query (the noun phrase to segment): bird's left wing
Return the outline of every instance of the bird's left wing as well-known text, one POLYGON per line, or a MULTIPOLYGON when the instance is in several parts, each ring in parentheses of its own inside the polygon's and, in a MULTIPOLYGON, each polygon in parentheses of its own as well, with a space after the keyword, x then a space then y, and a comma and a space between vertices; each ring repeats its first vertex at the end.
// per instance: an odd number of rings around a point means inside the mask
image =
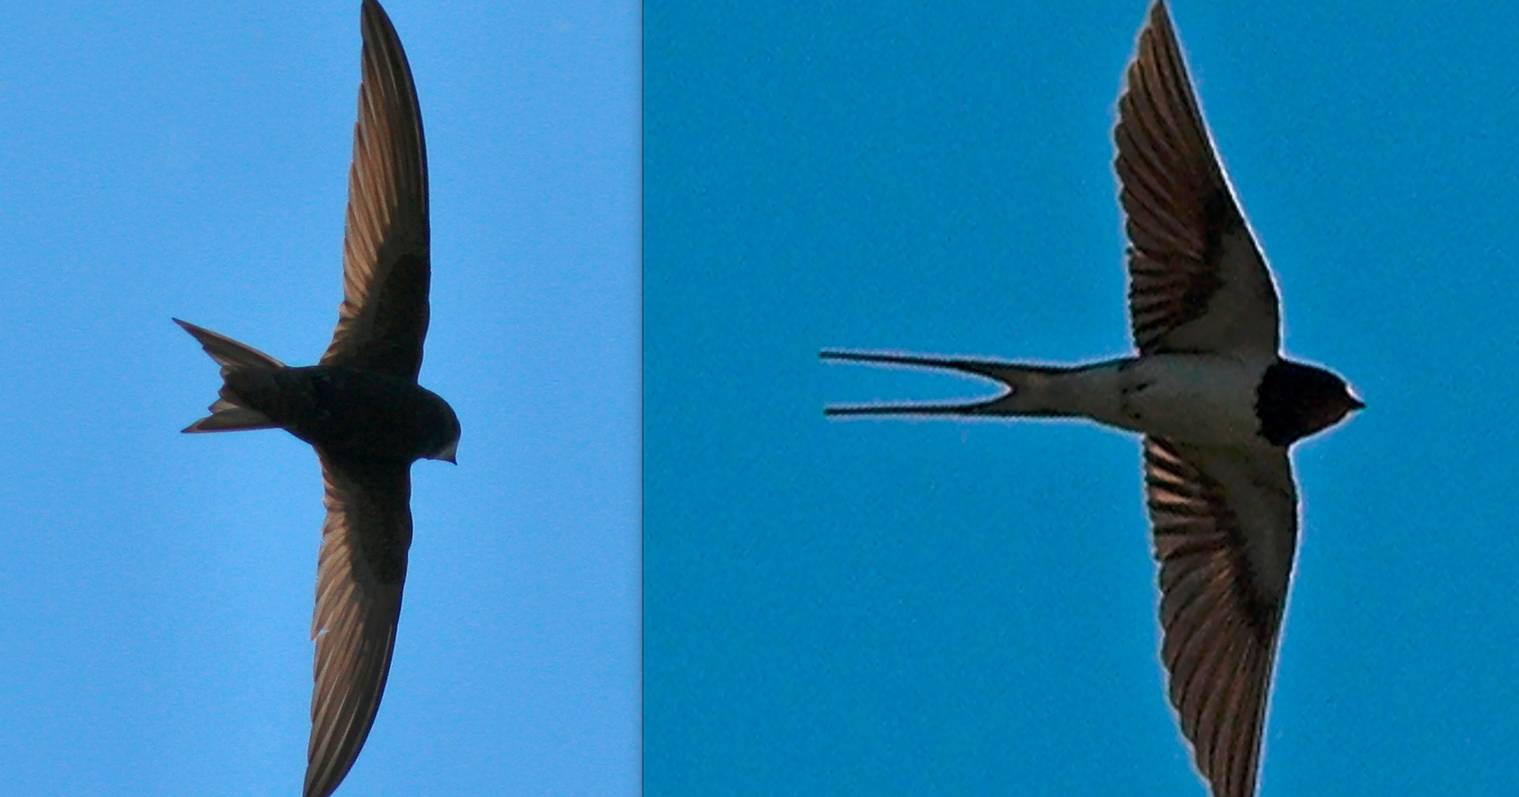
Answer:
POLYGON ((362 74, 349 187, 344 246, 344 294, 333 339, 320 361, 324 365, 349 365, 415 380, 422 361, 423 343, 428 326, 430 270, 427 163, 420 111, 408 63, 396 33, 384 11, 372 0, 365 0, 362 11, 362 74))
POLYGON ((1186 446, 1150 436, 1144 443, 1145 481, 1161 590, 1162 660, 1169 673, 1169 695, 1198 767, 1216 797, 1251 797, 1255 792, 1274 659, 1296 547, 1297 496, 1285 450, 1244 451, 1186 446))
POLYGON ((1279 301, 1270 271, 1236 200, 1198 106, 1175 32, 1163 1, 1157 0, 1139 39, 1136 56, 1128 67, 1114 134, 1117 150, 1115 163, 1128 236, 1129 298, 1132 333, 1140 353, 1205 352, 1274 356, 1279 348, 1279 301))
POLYGON ((305 797, 326 797, 338 786, 356 759, 374 721, 390 667, 412 534, 409 464, 361 464, 340 460, 319 451, 326 490, 324 500, 328 512, 319 556, 317 592, 312 631, 316 647, 305 797))

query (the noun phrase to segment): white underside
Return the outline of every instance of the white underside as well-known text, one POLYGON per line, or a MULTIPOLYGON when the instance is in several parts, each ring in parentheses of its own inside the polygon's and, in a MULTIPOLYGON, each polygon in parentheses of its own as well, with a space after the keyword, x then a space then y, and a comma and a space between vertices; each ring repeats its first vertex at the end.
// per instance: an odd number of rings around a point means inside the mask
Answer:
POLYGON ((1259 436, 1259 422, 1255 413, 1257 387, 1269 361, 1252 362, 1229 356, 1210 354, 1165 354, 1117 361, 1059 375, 1039 384, 1037 401, 1056 414, 1089 418, 1100 423, 1189 444, 1208 446, 1249 447, 1265 445, 1259 436))

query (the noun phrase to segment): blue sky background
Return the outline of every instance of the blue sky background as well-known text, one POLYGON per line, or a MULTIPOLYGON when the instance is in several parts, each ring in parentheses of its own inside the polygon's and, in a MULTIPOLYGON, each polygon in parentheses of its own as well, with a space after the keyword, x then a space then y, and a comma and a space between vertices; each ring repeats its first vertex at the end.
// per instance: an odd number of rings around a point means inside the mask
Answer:
MULTIPOLYGON (((335 2, 105 4, 70 2, 8 8, 0 46, 0 237, 5 246, 0 309, 0 517, 6 518, 0 569, 0 792, 33 795, 294 795, 305 766, 312 649, 308 638, 322 510, 319 471, 310 449, 282 433, 180 436, 216 395, 217 368, 169 318, 174 314, 243 340, 291 363, 311 363, 328 344, 340 295, 341 235, 359 72, 359 0, 335 2)), ((631 2, 391 3, 387 4, 411 59, 424 113, 432 176, 433 316, 421 381, 451 401, 464 423, 458 468, 427 461, 414 467, 415 540, 394 665, 377 724, 343 794, 636 794, 639 768, 638 313, 639 17, 631 2)))
MULTIPOLYGON (((1164 697, 1154 585, 1136 439, 1078 423, 824 422, 826 402, 982 396, 995 387, 928 374, 819 364, 820 347, 896 349, 1068 362, 1129 352, 1121 233, 1110 140, 1117 91, 1147 4, 1130 0, 1075 3, 649 4, 646 14, 646 775, 649 794, 1203 794, 1164 697)), ((1519 733, 1514 462, 1519 436, 1509 410, 1519 389, 1514 313, 1519 109, 1514 41, 1519 9, 1485 3, 1216 4, 1178 0, 1173 8, 1214 134, 1284 292, 1287 350, 1345 373, 1371 405, 1349 424, 1295 450, 1305 523, 1270 717, 1262 795, 1508 794, 1519 733)))

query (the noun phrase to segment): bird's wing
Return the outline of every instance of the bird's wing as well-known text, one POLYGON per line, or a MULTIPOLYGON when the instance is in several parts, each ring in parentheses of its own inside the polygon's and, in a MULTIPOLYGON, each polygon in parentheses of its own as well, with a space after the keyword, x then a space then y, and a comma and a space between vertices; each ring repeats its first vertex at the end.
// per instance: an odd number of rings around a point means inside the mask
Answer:
POLYGON ((372 0, 364 1, 362 13, 362 72, 345 229, 344 256, 344 294, 333 339, 320 361, 324 365, 345 365, 375 370, 414 380, 419 370, 429 315, 428 299, 430 272, 427 167, 420 111, 411 75, 400 41, 385 12, 372 0))
POLYGON ((409 465, 388 463, 381 465, 352 463, 321 453, 327 513, 319 559, 317 589, 312 634, 316 647, 305 797, 326 797, 337 787, 352 766, 372 726, 383 693, 391 660, 412 533, 409 465))
POLYGON ((1251 797, 1255 792, 1268 694, 1297 537, 1297 498, 1286 451, 1254 452, 1189 447, 1149 436, 1144 445, 1145 481, 1161 590, 1162 660, 1170 675, 1169 695, 1202 776, 1211 784, 1214 797, 1251 797))
POLYGON ((1239 207, 1203 119, 1163 0, 1157 0, 1139 37, 1136 56, 1127 69, 1114 135, 1117 148, 1116 164, 1128 240, 1129 302, 1132 332, 1139 351, 1145 354, 1180 351, 1274 355, 1279 347, 1279 300, 1270 270, 1239 207))

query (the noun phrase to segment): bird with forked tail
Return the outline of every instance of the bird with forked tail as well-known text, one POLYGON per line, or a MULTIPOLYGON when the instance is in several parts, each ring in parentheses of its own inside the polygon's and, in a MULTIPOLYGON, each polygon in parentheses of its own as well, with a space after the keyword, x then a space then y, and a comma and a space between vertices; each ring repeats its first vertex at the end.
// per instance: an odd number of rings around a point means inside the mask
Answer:
POLYGON ((1280 353, 1279 299, 1271 273, 1234 195, 1201 114, 1164 1, 1156 0, 1141 32, 1118 105, 1115 162, 1128 239, 1129 313, 1138 355, 1071 367, 888 353, 824 351, 824 360, 945 369, 999 382, 1004 392, 986 400, 953 404, 906 404, 828 408, 830 416, 1070 417, 1142 433, 1145 486, 1159 572, 1162 661, 1169 673, 1169 696, 1198 769, 1216 797, 1248 797, 1256 793, 1268 696, 1297 541, 1298 501, 1288 453, 1293 443, 1333 426, 1364 405, 1340 377, 1322 368, 1286 359, 1280 353))
POLYGON ((290 367, 264 353, 215 332, 175 319, 221 367, 222 387, 209 415, 183 430, 190 433, 280 428, 315 447, 324 478, 326 518, 322 533, 312 637, 316 645, 305 797, 325 797, 334 792, 352 767, 374 723, 391 662, 412 533, 410 466, 418 458, 455 462, 461 426, 448 402, 417 384, 429 316, 430 245, 426 154, 419 107, 410 69, 394 27, 377 1, 364 0, 361 14, 362 70, 344 239, 343 295, 336 332, 317 366, 290 367))

